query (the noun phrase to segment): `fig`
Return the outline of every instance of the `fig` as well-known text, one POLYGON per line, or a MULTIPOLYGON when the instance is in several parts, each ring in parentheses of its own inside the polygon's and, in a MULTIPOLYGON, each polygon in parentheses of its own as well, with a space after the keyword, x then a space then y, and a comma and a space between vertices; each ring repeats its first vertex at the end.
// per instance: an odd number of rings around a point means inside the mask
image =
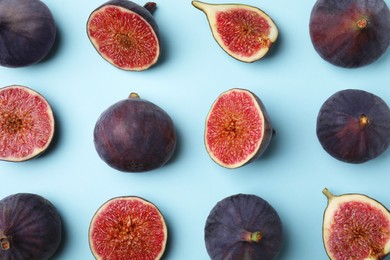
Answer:
POLYGON ((323 227, 323 240, 326 251, 330 259, 335 260, 354 259, 358 260, 369 259, 383 259, 390 251, 390 213, 383 205, 376 200, 363 194, 350 194, 334 195, 326 188, 322 191, 327 198, 328 202, 327 206, 324 212, 323 227))
POLYGON ((264 57, 269 51, 276 41, 278 37, 278 28, 270 16, 260 9, 256 7, 243 4, 212 4, 199 1, 193 0, 192 5, 203 12, 206 16, 213 36, 216 41, 223 50, 232 57, 240 61, 249 63, 257 61, 264 57))
POLYGON ((237 194, 225 198, 217 203, 211 211, 207 219, 205 227, 205 241, 207 252, 212 260, 231 260, 235 259, 256 260, 266 260, 273 259, 278 255, 281 250, 283 242, 283 237, 282 224, 279 216, 275 209, 265 200, 256 195, 248 194, 237 194))
POLYGON ((316 131, 318 139, 325 151, 338 160, 349 163, 363 163, 373 159, 384 153, 390 145, 390 110, 386 103, 379 97, 366 91, 354 89, 345 89, 337 92, 328 98, 321 107, 317 119, 317 126, 316 131))
POLYGON ((44 97, 33 89, 24 86, 16 85, 11 85, 0 89, 0 133, 1 137, 0 142, 0 160, 15 162, 25 161, 33 158, 43 153, 49 146, 53 138, 54 132, 54 116, 50 105, 44 97))
POLYGON ((176 146, 176 133, 174 124, 171 118, 164 110, 153 103, 140 98, 137 93, 131 93, 128 98, 115 103, 104 111, 100 116, 96 123, 94 130, 94 144, 97 152, 101 159, 113 168, 125 172, 141 172, 153 170, 163 166, 167 163, 173 154, 176 146))
POLYGON ((104 59, 117 68, 130 71, 141 71, 149 68, 158 62, 160 55, 160 38, 158 26, 152 14, 155 10, 157 5, 153 2, 147 2, 143 7, 131 1, 125 0, 111 0, 96 8, 90 15, 87 22, 87 35, 95 49, 104 59))
POLYGON ((160 259, 165 251, 168 233, 166 223, 163 216, 157 207, 149 201, 137 196, 124 196, 113 198, 104 203, 96 212, 91 221, 89 229, 89 243, 92 254, 98 259, 160 259))
POLYGON ((220 94, 218 98, 213 103, 206 119, 205 134, 205 143, 206 149, 211 158, 218 164, 224 167, 232 169, 240 167, 252 162, 261 156, 268 146, 271 140, 273 130, 270 119, 263 103, 254 93, 248 90, 244 89, 233 88, 220 94))
POLYGON ((317 0, 311 12, 309 24, 310 37, 315 50, 325 61, 337 66, 347 68, 359 68, 371 64, 380 58, 386 51, 390 42, 390 11, 384 0, 317 0))
POLYGON ((39 62, 48 55, 54 44, 56 37, 56 25, 52 14, 48 7, 41 0, 0 0, 0 65, 2 66, 14 68, 28 66, 39 62))
POLYGON ((50 259, 56 252, 61 242, 62 230, 62 222, 59 213, 52 203, 45 198, 39 195, 30 193, 17 193, 6 197, 0 200, 0 259, 5 260, 25 259, 36 260, 43 260, 50 259))

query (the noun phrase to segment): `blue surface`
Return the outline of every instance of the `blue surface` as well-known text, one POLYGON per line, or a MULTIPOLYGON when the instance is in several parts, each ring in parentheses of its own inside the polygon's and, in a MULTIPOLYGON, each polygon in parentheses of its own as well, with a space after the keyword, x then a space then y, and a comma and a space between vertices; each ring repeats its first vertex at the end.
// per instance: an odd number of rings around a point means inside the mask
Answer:
POLYGON ((51 149, 42 157, 23 163, 0 162, 1 184, 0 196, 4 197, 17 192, 33 192, 44 196, 58 208, 64 223, 64 241, 54 259, 93 259, 88 246, 88 229, 90 220, 100 205, 110 198, 123 195, 138 195, 151 201, 159 207, 166 219, 169 229, 168 247, 164 259, 208 259, 203 237, 204 224, 211 208, 223 198, 238 193, 257 194, 272 204, 282 218, 285 234, 284 248, 278 259, 328 259, 322 245, 321 229, 323 212, 326 206, 326 199, 320 191, 326 186, 335 194, 352 192, 365 193, 390 207, 389 184, 390 150, 376 159, 361 165, 346 164, 332 158, 321 148, 315 133, 317 113, 323 102, 336 91, 347 88, 363 89, 378 95, 390 104, 389 76, 390 56, 389 50, 379 61, 366 67, 355 69, 338 68, 322 60, 313 49, 308 32, 309 15, 315 1, 260 1, 248 0, 242 3, 258 6, 270 15, 278 26, 280 33, 277 45, 263 60, 250 64, 240 62, 227 55, 214 41, 204 14, 192 6, 190 1, 165 0, 158 4, 155 14, 162 35, 163 55, 160 63, 149 70, 141 72, 126 72, 113 67, 99 56, 87 38, 85 25, 90 12, 104 1, 65 1, 45 0, 56 20, 59 33, 56 47, 50 58, 39 64, 19 69, 0 68, 0 86, 19 84, 31 87, 45 96, 52 105, 58 124, 57 138, 51 149), (138 92, 140 96, 158 105, 170 114, 176 125, 178 136, 178 145, 174 158, 163 168, 143 174, 128 174, 119 172, 109 167, 98 157, 93 144, 93 128, 101 112, 113 103, 127 97, 130 92, 138 92), (265 104, 277 133, 266 153, 260 160, 238 169, 230 170, 220 167, 212 161, 206 152, 203 142, 204 121, 211 104, 221 92, 234 87, 245 88, 257 94, 265 104))

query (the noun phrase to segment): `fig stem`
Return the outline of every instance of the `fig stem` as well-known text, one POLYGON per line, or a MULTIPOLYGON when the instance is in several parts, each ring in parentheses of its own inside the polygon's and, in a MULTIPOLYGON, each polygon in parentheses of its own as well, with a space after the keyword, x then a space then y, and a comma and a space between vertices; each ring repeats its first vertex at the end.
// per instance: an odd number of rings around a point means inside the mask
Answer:
POLYGON ((252 232, 250 238, 250 242, 256 242, 256 243, 260 241, 263 237, 262 233, 259 231, 255 231, 257 232, 252 232))
POLYGON ((357 22, 357 26, 359 29, 363 29, 367 28, 368 23, 367 19, 363 18, 361 20, 360 18, 357 22))
POLYGON ((153 14, 157 7, 157 4, 154 2, 147 2, 144 6, 144 8, 148 10, 151 14, 153 14))
POLYGON ((10 247, 10 242, 8 238, 7 237, 3 237, 1 238, 0 239, 1 249, 4 250, 8 250, 10 247))
POLYGON ((363 127, 367 126, 369 123, 369 118, 364 114, 363 113, 360 117, 359 123, 360 121, 360 126, 363 127))
POLYGON ((138 98, 136 99, 140 98, 140 97, 137 93, 133 92, 131 94, 130 92, 129 98, 138 98))
POLYGON ((330 200, 335 196, 326 188, 324 188, 322 192, 327 198, 329 200, 330 200))

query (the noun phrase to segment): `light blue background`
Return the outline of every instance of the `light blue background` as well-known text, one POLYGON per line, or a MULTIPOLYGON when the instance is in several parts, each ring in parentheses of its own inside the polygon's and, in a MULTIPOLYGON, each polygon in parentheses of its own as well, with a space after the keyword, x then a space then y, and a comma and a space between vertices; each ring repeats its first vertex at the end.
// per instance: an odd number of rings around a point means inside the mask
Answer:
POLYGON ((378 95, 390 104, 389 74, 390 60, 389 50, 378 62, 356 70, 339 68, 323 61, 313 49, 308 32, 308 22, 314 0, 290 1, 281 0, 263 1, 248 0, 242 3, 258 6, 271 16, 279 28, 280 35, 277 44, 263 60, 250 64, 240 62, 227 55, 213 39, 205 15, 186 1, 165 0, 157 3, 155 18, 160 28, 163 53, 159 64, 144 72, 127 72, 115 68, 100 57, 87 38, 85 25, 90 12, 104 1, 67 1, 45 0, 55 18, 58 29, 57 45, 48 59, 36 65, 19 69, 0 68, 0 86, 18 84, 31 87, 45 96, 52 106, 57 120, 56 141, 44 156, 27 162, 19 163, 0 162, 1 197, 20 192, 33 192, 46 197, 57 207, 63 219, 64 229, 63 244, 54 259, 93 259, 88 246, 88 229, 91 218, 100 205, 112 197, 127 195, 141 196, 157 205, 165 217, 169 230, 169 238, 164 259, 209 259, 204 244, 204 225, 209 212, 216 203, 227 196, 239 193, 255 194, 265 199, 278 211, 283 223, 285 235, 284 246, 278 259, 327 259, 321 236, 322 216, 327 202, 321 191, 326 186, 335 194, 354 192, 365 193, 390 207, 389 184, 390 151, 372 161, 359 165, 346 164, 332 158, 321 148, 315 133, 317 113, 323 102, 336 91, 348 88, 364 89, 378 95), (126 174, 110 168, 98 157, 93 144, 93 128, 98 117, 108 106, 128 96, 130 92, 137 92, 141 97, 158 105, 168 112, 174 121, 178 132, 178 145, 174 158, 164 168, 141 174, 126 174), (234 87, 250 89, 261 98, 267 109, 277 133, 268 150, 260 160, 238 169, 230 170, 220 167, 211 160, 205 149, 203 141, 204 121, 210 106, 220 93, 234 87))

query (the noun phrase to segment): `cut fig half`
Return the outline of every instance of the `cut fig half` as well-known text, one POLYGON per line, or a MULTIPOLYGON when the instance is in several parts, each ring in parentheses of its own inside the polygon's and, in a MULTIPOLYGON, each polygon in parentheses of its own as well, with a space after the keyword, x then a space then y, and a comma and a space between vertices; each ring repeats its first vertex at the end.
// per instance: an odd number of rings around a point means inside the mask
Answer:
POLYGON ((167 227, 162 214, 156 206, 150 202, 140 197, 134 196, 124 196, 110 199, 99 208, 91 220, 89 231, 89 243, 92 254, 98 259, 147 259, 156 260, 161 258, 166 248, 167 236, 167 227))
POLYGON ((205 130, 205 143, 207 151, 212 159, 218 164, 227 168, 237 168, 253 161, 261 156, 268 146, 271 140, 273 130, 269 116, 261 100, 253 93, 250 90, 234 88, 222 93, 214 102, 207 116, 205 130))
POLYGON ((93 11, 88 18, 87 27, 87 33, 91 42, 99 54, 107 61, 116 67, 124 70, 139 71, 145 70, 156 64, 160 55, 160 49, 159 30, 152 14, 156 8, 156 3, 149 2, 142 6, 127 0, 110 0, 93 11))
POLYGON ((214 38, 221 48, 231 56, 236 59, 241 61, 250 63, 258 60, 265 56, 278 38, 278 28, 272 19, 264 12, 260 9, 256 7, 243 4, 211 4, 195 0, 192 2, 193 6, 204 12, 207 18, 214 38))
POLYGON ((384 206, 376 200, 363 194, 352 194, 334 195, 326 188, 322 191, 329 201, 324 213, 323 226, 323 240, 326 251, 330 259, 335 260, 354 259, 358 260, 369 259, 383 259, 390 251, 390 213, 384 206))
POLYGON ((0 142, 0 160, 16 162, 25 161, 31 159, 44 152, 49 146, 54 135, 54 117, 51 107, 45 98, 37 92, 27 87, 18 85, 13 85, 0 89, 0 133, 1 137, 0 142))

